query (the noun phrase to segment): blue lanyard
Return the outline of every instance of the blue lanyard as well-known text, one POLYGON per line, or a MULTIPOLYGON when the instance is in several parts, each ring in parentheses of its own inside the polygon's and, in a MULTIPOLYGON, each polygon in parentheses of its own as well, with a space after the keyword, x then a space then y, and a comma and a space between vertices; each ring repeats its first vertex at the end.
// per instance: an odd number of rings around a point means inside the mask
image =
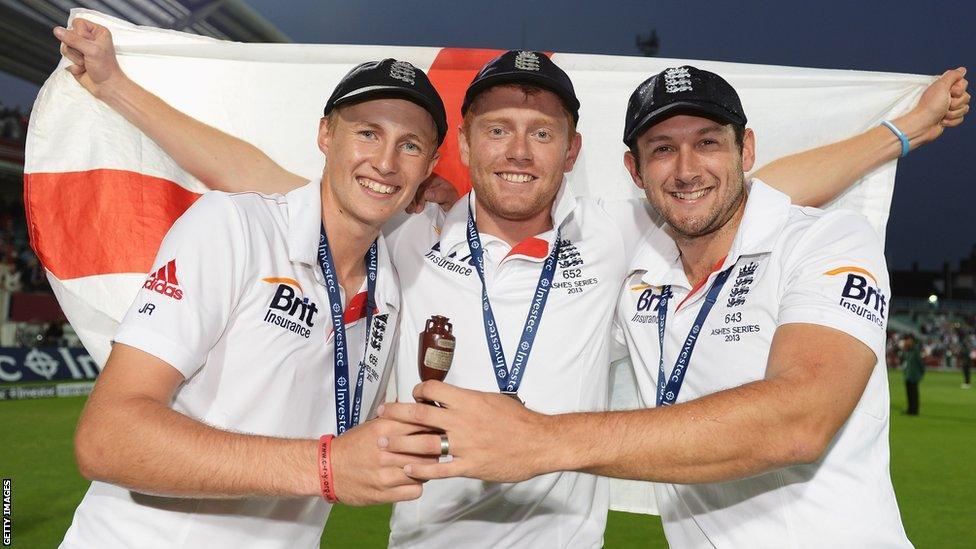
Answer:
POLYGON ((703 325, 710 311, 716 302, 721 289, 734 267, 733 265, 717 275, 708 292, 691 329, 681 349, 669 378, 665 375, 664 362, 664 343, 668 301, 672 296, 671 285, 664 286, 658 306, 658 325, 660 356, 658 378, 657 406, 668 406, 675 403, 679 393, 699 335, 703 325))
POLYGON ((488 295, 484 272, 484 253, 469 203, 469 212, 467 228, 467 239, 471 255, 474 260, 474 265, 482 284, 482 306, 484 327, 489 350, 492 356, 492 366, 497 384, 501 392, 513 396, 517 394, 541 321, 554 275, 561 244, 559 231, 557 229, 553 247, 544 262, 524 326, 514 361, 510 370, 502 346, 496 321, 488 295))
MULTIPOLYGON (((357 378, 351 417, 349 411, 349 371, 346 336, 341 298, 333 260, 324 226, 321 226, 318 258, 329 297, 331 318, 334 336, 334 360, 336 423, 336 434, 340 435, 350 428, 359 424, 362 401, 365 371, 364 362, 360 363, 357 378)), ((377 273, 377 261, 378 251, 377 244, 374 240, 364 259, 367 270, 366 334, 364 345, 364 359, 366 355, 375 302, 375 292, 377 273)))

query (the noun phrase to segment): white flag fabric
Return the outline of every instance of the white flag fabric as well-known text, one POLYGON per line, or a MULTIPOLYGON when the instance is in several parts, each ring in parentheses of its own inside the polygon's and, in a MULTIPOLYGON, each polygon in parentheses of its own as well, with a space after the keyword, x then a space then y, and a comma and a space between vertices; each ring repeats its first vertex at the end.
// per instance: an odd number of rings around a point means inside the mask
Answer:
MULTIPOLYGON (((108 355, 113 334, 149 270, 159 243, 174 220, 205 190, 137 129, 90 95, 63 68, 69 64, 65 58, 40 91, 30 121, 25 168, 25 202, 32 245, 42 261, 61 306, 93 358, 102 366, 108 355)), ((457 155, 456 133, 464 90, 478 69, 501 51, 424 47, 231 43, 178 32, 137 26, 93 11, 78 9, 71 12, 111 29, 123 69, 134 80, 187 114, 256 145, 286 169, 311 178, 320 175, 324 159, 315 142, 323 105, 340 78, 359 62, 392 56, 426 70, 445 101, 452 130, 445 142, 437 171, 464 191, 470 187, 457 155)), ((907 111, 934 77, 924 76, 767 66, 706 61, 556 53, 551 58, 571 76, 581 103, 579 129, 585 139, 582 153, 568 181, 575 193, 609 198, 639 196, 623 165, 622 131, 627 99, 638 83, 667 67, 689 64, 721 74, 738 90, 758 142, 757 167, 786 155, 854 135, 907 111)), ((894 184, 895 161, 877 169, 828 207, 854 209, 866 215, 883 239, 894 184)), ((614 485, 614 509, 654 513, 654 496, 646 484, 621 482, 614 485)), ((615 408, 638 406, 628 365, 614 368, 615 408)))

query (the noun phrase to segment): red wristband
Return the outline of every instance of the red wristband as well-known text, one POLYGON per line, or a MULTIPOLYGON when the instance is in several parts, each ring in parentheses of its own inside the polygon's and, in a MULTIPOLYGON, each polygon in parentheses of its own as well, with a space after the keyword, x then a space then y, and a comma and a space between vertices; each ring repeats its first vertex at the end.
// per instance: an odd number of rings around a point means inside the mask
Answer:
POLYGON ((338 499, 335 492, 335 487, 331 463, 331 445, 334 435, 328 434, 320 437, 319 442, 319 471, 321 491, 323 498, 330 503, 337 503, 338 499))

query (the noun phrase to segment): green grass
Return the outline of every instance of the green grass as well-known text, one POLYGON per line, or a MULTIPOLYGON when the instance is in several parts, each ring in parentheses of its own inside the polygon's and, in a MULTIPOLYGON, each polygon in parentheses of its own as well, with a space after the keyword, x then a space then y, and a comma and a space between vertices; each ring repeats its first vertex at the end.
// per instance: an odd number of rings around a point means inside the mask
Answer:
POLYGON ((905 388, 901 374, 891 374, 892 408, 891 431, 892 477, 906 530, 910 539, 920 548, 937 547, 941 549, 973 547, 973 523, 976 500, 976 389, 961 390, 962 374, 954 372, 928 372, 920 385, 920 416, 906 416, 900 412, 906 408, 905 388))
MULTIPOLYGON (((961 374, 928 372, 921 386, 921 417, 910 417, 900 414, 906 403, 901 374, 891 373, 892 407, 891 433, 892 475, 908 535, 918 548, 971 547, 976 462, 976 390, 960 390, 961 374)), ((81 398, 0 402, 0 477, 13 479, 13 546, 34 548, 57 547, 87 486, 74 465, 71 448, 71 435, 85 399, 81 398)), ((390 507, 352 508, 337 506, 333 511, 322 547, 385 547, 390 507)), ((621 513, 610 513, 606 538, 606 547, 663 547, 665 543, 659 518, 621 513)))

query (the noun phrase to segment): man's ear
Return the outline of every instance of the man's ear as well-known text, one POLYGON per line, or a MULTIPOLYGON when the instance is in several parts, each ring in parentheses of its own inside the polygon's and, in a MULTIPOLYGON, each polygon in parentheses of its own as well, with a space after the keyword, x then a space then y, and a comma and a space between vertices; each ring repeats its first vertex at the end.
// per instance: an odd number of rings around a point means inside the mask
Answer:
POLYGON ((436 166, 440 158, 440 152, 435 152, 431 157, 428 164, 424 179, 426 180, 431 174, 436 166))
POLYGON ((463 126, 459 124, 457 131, 458 147, 460 159, 462 163, 465 167, 469 167, 469 155, 470 151, 467 137, 464 130, 463 126))
POLYGON ((328 157, 328 150, 332 135, 329 126, 329 117, 321 117, 319 127, 317 138, 317 143, 320 150, 328 157))
POLYGON ((582 136, 579 132, 575 132, 575 134, 570 141, 565 164, 564 165, 564 173, 569 173, 573 168, 580 154, 582 145, 582 136))
POLYGON ((742 168, 744 173, 747 173, 751 171, 755 162, 755 146, 756 148, 755 134, 751 128, 746 128, 743 136, 742 159, 742 168))
POLYGON ((636 186, 641 190, 645 190, 644 184, 635 155, 629 150, 624 153, 623 160, 626 168, 636 186))

